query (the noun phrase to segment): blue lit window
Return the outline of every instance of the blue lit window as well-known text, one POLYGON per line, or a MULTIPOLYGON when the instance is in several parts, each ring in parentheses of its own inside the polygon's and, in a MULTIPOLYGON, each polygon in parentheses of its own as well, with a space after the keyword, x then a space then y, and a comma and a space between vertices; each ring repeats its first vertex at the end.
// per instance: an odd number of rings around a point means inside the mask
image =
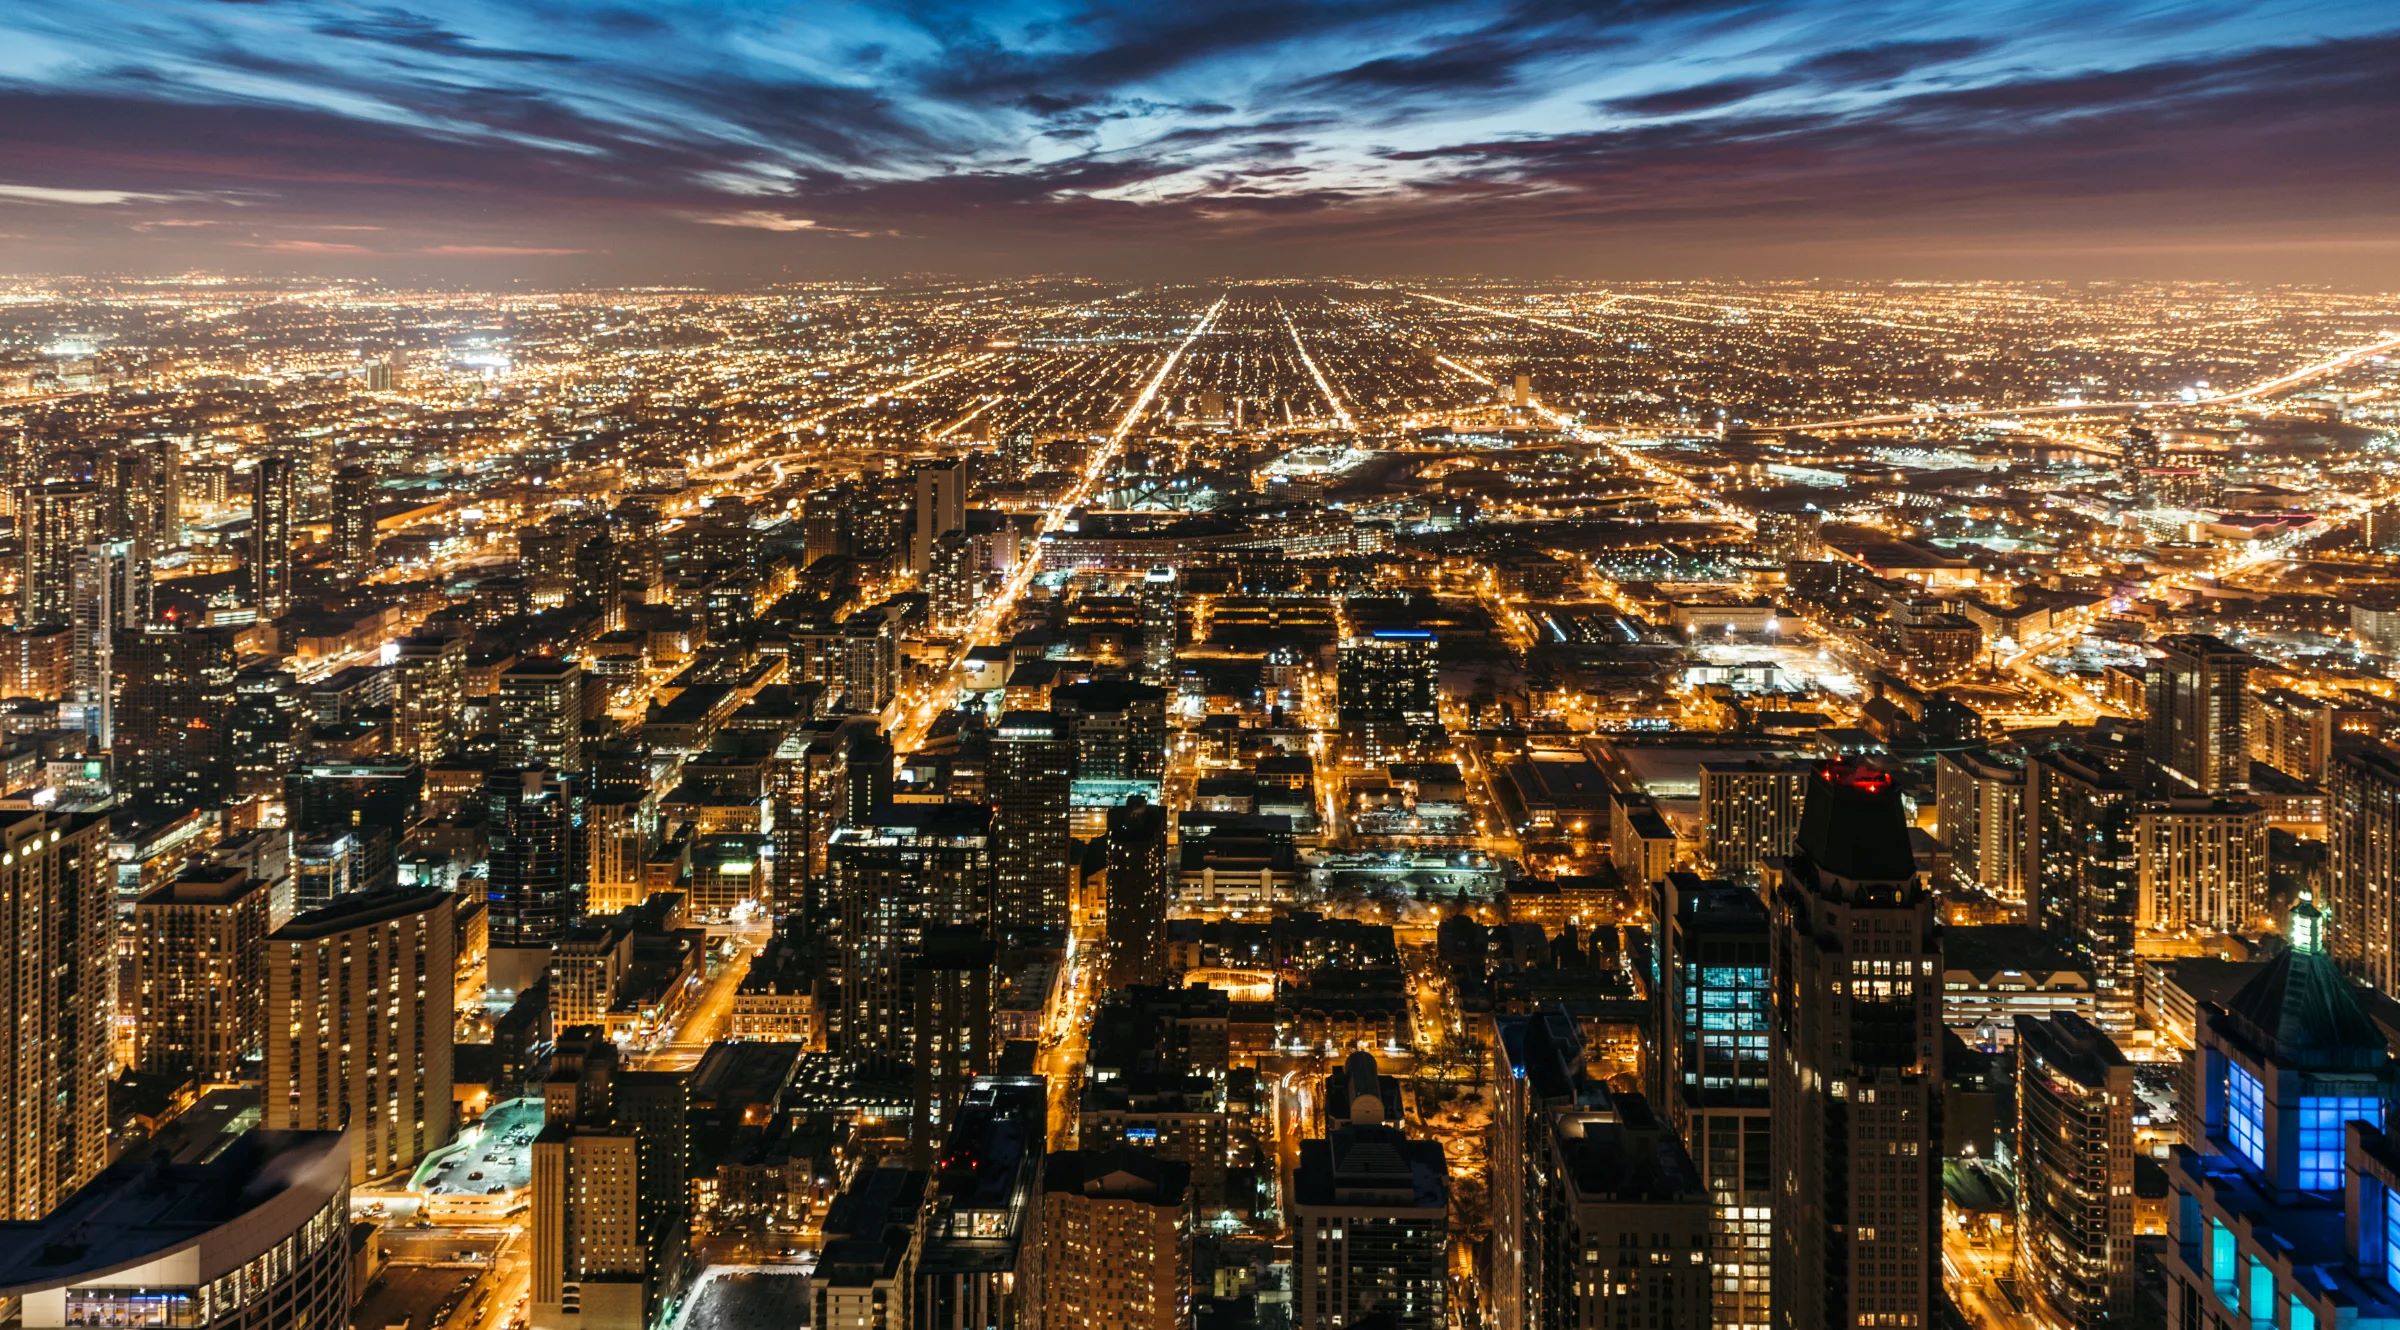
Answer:
POLYGON ((2400 1290, 2400 1189, 2386 1189, 2384 1196, 2383 1221, 2383 1272, 2387 1285, 2400 1290))
POLYGON ((2210 1232, 2209 1271, 2211 1281, 2222 1301, 2230 1308, 2238 1308, 2236 1242, 2231 1230, 2220 1220, 2213 1217, 2208 1220, 2210 1232))
POLYGON ((2267 1168, 2264 1144, 2264 1104, 2262 1087, 2257 1077, 2239 1064, 2229 1062, 2227 1089, 2227 1128, 2229 1144, 2256 1169, 2263 1171, 2267 1168))
POLYGON ((2274 1275, 2272 1269, 2261 1261, 2248 1261, 2249 1276, 2248 1283, 2249 1288, 2248 1301, 2249 1315, 2254 1322, 2261 1321, 2272 1322, 2274 1306, 2274 1275))
POLYGON ((2366 1121, 2380 1128, 2384 1120, 2384 1102, 2373 1096, 2306 1096, 2300 1101, 2298 1186, 2305 1190, 2327 1191, 2340 1190, 2344 1186, 2343 1167, 2345 1123, 2355 1120, 2366 1121))
POLYGON ((2299 1296, 2296 1292, 2291 1297, 2289 1303, 2289 1330, 2316 1330, 2317 1318, 2313 1310, 2302 1302, 2299 1296))

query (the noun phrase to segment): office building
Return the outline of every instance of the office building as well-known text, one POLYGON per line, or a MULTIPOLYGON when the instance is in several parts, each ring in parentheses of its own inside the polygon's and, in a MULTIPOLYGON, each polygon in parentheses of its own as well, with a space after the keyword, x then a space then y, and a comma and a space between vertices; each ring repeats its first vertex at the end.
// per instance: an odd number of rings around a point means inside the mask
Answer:
POLYGON ((1068 922, 1071 843, 1069 825, 1075 754, 1072 738, 1056 716, 1046 711, 1008 711, 992 729, 986 780, 992 811, 995 923, 1003 932, 1061 936, 1068 922))
POLYGON ((1075 746, 1077 784, 1121 782, 1154 786, 1163 777, 1166 739, 1166 694, 1161 687, 1118 679, 1102 679, 1059 686, 1050 691, 1051 710, 1064 722, 1075 746))
POLYGON ((262 1094, 265 1124, 273 1129, 349 1131, 350 1179, 354 1186, 407 1169, 449 1138, 452 1111, 455 930, 453 899, 447 892, 396 891, 354 895, 295 917, 267 938, 266 1049, 262 1094))
POLYGON ((2400 1153, 2385 1134, 2391 1100, 2400 1083, 2389 1043, 2325 951, 2323 916, 2304 896, 2287 925, 2288 946, 2223 1002, 2204 1005, 2178 1111, 2187 1135, 2165 1160, 2170 1192, 2168 1240, 2163 1250, 2167 1324, 2201 1330, 2317 1330, 2390 1324, 2400 1317, 2400 1153))
POLYGON ((2160 639, 2145 676, 2147 696, 2146 750, 2154 766, 2174 781, 2211 796, 2248 789, 2248 741, 2245 725, 2247 676, 2253 657, 2218 638, 2202 634, 2179 634, 2160 639))
POLYGON ((543 1088, 544 1124, 531 1150, 529 1324, 536 1330, 643 1330, 657 1309, 662 1277, 677 1259, 687 1235, 688 1089, 683 1073, 623 1071, 615 1048, 593 1027, 561 1032, 543 1088))
POLYGON ((252 603, 262 620, 273 620, 286 614, 292 603, 297 538, 299 465, 293 458, 272 455, 258 459, 253 474, 253 497, 248 570, 252 603))
POLYGON ((1122 1148, 1051 1153, 1044 1164, 1041 1224, 1042 1323, 1053 1326, 1106 1326, 1137 1330, 1189 1330, 1193 1323, 1193 1217, 1189 1166, 1141 1151, 1122 1148))
POLYGON ((2016 1267, 2021 1286, 2031 1291, 2058 1324, 2080 1330, 2131 1324, 2134 1310, 2134 1090, 2132 1066, 2103 1030, 2068 1012, 2051 1018, 2018 1020, 2016 1267))
POLYGON ((134 906, 135 992, 127 1006, 134 1020, 136 1064, 145 1073, 173 1078, 192 1078, 203 1084, 232 1082, 256 1074, 255 1060, 263 1053, 265 944, 270 925, 270 885, 238 867, 193 866, 175 879, 143 894, 134 906))
POLYGON ((2135 942, 2141 898, 2138 791, 2090 753, 2067 749, 2035 755, 2028 763, 2028 798, 2032 809, 2033 855, 2036 889, 2034 921, 2092 968, 2100 1023, 2113 1032, 2130 1031, 2134 1017, 2137 969, 2135 942))
POLYGON ((1825 1330, 1857 1326, 1932 1327, 1941 1302, 1942 970, 1931 894, 1918 878, 1898 792, 1887 773, 1856 765, 1829 762, 1810 782, 1794 853, 1782 863, 1772 896, 1774 1017, 1770 1048, 1775 1160, 1773 1317, 1782 1330, 1825 1330))
POLYGON ((949 1126, 949 1116, 976 1078, 995 1069, 998 1060, 994 1018, 997 982, 997 947, 979 925, 931 925, 924 929, 919 952, 912 967, 906 1057, 912 1088, 910 1134, 914 1163, 923 1166, 949 1126))
POLYGON ((1657 888, 1658 980, 1652 990, 1654 1033, 1650 1102, 1664 1115, 1697 1167, 1712 1206, 1710 1261, 1711 1323, 1717 1327, 1762 1330, 1769 1324, 1772 1247, 1769 1232, 1773 1201, 1770 1029, 1772 1018, 1770 922, 1765 901, 1754 888, 1680 872, 1667 874, 1657 888))
POLYGON ((463 635, 421 634, 400 639, 393 667, 395 673, 392 729, 394 753, 426 765, 438 762, 457 746, 463 735, 467 639, 463 635))
POLYGON ((1289 1215, 1295 1238, 1293 1318, 1294 1330, 1345 1330, 1371 1316, 1392 1330, 1446 1330, 1448 1323, 1448 1178, 1443 1152, 1436 1142, 1413 1140, 1389 1126, 1343 1126, 1321 1139, 1303 1140, 1290 1189, 1289 1215))
POLYGON ((352 846, 354 889, 377 890, 396 885, 399 842, 418 818, 425 775, 415 760, 381 759, 366 761, 305 763, 284 778, 285 821, 299 843, 324 843, 347 840, 352 846))
POLYGON ((115 602, 125 558, 121 545, 92 544, 77 552, 71 568, 70 656, 71 666, 70 700, 81 706, 84 730, 96 750, 109 750, 114 744, 114 699, 116 688, 114 641, 120 630, 115 602))
POLYGON ((74 591, 73 565, 84 550, 111 538, 107 497, 99 487, 86 482, 54 481, 22 489, 17 496, 17 526, 20 545, 18 626, 33 627, 68 623, 71 617, 74 591))
POLYGON ((0 1042, 0 1219, 37 1220, 98 1174, 107 1161, 109 1120, 107 1098, 116 972, 107 818, 33 810, 20 804, 0 810, 0 937, 0 1020, 9 1036, 0 1042))
POLYGON ((192 1330, 265 1330, 269 1327, 339 1327, 349 1322, 355 1294, 347 1146, 341 1133, 252 1130, 198 1158, 132 1154, 90 1180, 43 1219, 0 1222, 0 1308, 14 1308, 3 1323, 26 1330, 102 1326, 161 1326, 192 1330))
POLYGON ((1788 855, 1799 825, 1803 794, 1812 766, 1800 761, 1748 760, 1731 763, 1708 761, 1700 765, 1700 814, 1703 836, 1703 855, 1719 875, 1739 881, 1750 879, 1764 861, 1788 855))
POLYGON ((1420 630, 1383 629, 1346 641, 1338 648, 1336 678, 1337 721, 1344 740, 1356 744, 1362 757, 1370 761, 1403 756, 1426 747, 1439 729, 1438 642, 1431 633, 1420 630))

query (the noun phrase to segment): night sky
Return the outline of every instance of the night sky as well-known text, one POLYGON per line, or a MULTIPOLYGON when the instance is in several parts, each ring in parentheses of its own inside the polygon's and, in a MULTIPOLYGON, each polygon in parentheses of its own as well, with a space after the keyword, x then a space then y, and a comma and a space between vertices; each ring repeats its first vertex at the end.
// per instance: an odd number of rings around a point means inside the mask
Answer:
POLYGON ((2015 276, 2288 279, 2400 288, 2400 5, 2388 0, 2253 5, 2209 0, 1522 3, 830 4, 338 3, 334 0, 11 0, 0 4, 0 271, 314 273, 465 282, 761 280, 924 271, 1162 276, 1304 272, 1623 276, 2015 276))

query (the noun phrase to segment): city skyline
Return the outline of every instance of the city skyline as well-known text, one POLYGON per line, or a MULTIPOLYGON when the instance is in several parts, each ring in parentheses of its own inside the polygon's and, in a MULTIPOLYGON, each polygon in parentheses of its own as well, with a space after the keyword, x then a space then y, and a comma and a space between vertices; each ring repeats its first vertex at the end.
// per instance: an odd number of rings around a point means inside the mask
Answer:
POLYGON ((996 5, 377 6, 294 0, 255 5, 89 3, 0 14, 0 267, 36 272, 325 274, 459 285, 741 283, 923 271, 1178 276, 1345 272, 1661 277, 2219 277, 2367 285, 2400 281, 2400 177, 2375 168, 2372 145, 2400 135, 2400 32, 2374 3, 2153 7, 1692 3, 1144 6, 996 5))

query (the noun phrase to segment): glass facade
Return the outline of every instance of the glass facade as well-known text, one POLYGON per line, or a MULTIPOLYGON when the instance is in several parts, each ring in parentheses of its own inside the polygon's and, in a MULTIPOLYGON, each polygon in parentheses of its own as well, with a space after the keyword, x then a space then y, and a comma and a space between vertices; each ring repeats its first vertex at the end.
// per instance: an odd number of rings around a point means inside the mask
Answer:
POLYGON ((2383 1273, 2386 1283, 2396 1289, 2400 1289, 2400 1189, 2387 1189, 2384 1194, 2383 1209, 2383 1236, 2382 1251, 2383 1273))
POLYGON ((2353 1120, 2366 1121, 2380 1128, 2384 1121, 2384 1103, 2372 1096, 2305 1096, 2299 1104, 2299 1161, 2298 1186, 2304 1190, 2339 1191, 2344 1187, 2343 1167, 2345 1124, 2353 1120))
POLYGON ((2264 1102, 2262 1086, 2257 1077, 2239 1063, 2229 1062, 2227 1088, 2227 1138, 2234 1151, 2255 1169, 2264 1172, 2267 1168, 2264 1141, 2264 1102))
POLYGON ((2232 1232, 2222 1221, 2212 1217, 2208 1220, 2210 1244, 2208 1255, 2208 1272, 2212 1283, 2218 1294, 2228 1307, 2238 1306, 2237 1263, 2238 1259, 2236 1241, 2232 1232))

